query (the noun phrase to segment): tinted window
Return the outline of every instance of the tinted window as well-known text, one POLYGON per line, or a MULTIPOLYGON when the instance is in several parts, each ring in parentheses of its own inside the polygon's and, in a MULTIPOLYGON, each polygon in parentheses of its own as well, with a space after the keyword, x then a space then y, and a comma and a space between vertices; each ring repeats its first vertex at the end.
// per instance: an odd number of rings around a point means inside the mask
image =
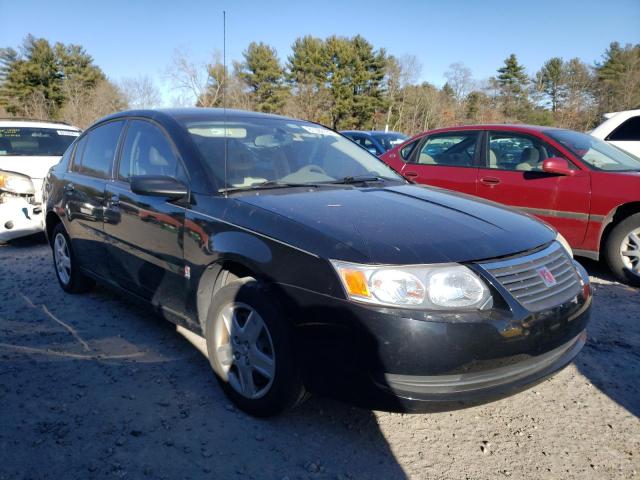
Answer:
POLYGON ((640 141, 640 115, 629 119, 624 122, 613 131, 606 139, 610 141, 640 141))
POLYGON ((72 156, 71 160, 72 164, 70 170, 76 172, 80 171, 82 156, 88 139, 88 135, 83 136, 77 143, 73 152, 72 151, 72 156))
POLYGON ((21 127, 0 127, 0 156, 61 156, 67 148, 80 134, 78 131, 69 129, 39 128, 21 127))
POLYGON ((470 167, 474 165, 474 155, 478 136, 478 132, 459 132, 433 135, 429 137, 422 147, 416 161, 418 164, 431 165, 437 165, 463 167, 470 167))
POLYGON ((521 171, 542 171, 542 164, 545 159, 552 157, 558 157, 562 155, 549 145, 533 137, 507 132, 490 132, 489 139, 489 168, 495 169, 521 171))
POLYGON ((118 178, 127 181, 131 176, 144 175, 153 175, 170 176, 184 180, 180 163, 175 154, 169 141, 162 131, 150 122, 138 120, 133 120, 128 127, 120 159, 118 178))
POLYGON ((81 173, 98 178, 106 178, 110 177, 111 167, 124 121, 115 121, 100 126, 89 132, 86 137, 86 144, 79 163, 79 158, 80 150, 77 151, 74 166, 80 163, 79 170, 81 173))

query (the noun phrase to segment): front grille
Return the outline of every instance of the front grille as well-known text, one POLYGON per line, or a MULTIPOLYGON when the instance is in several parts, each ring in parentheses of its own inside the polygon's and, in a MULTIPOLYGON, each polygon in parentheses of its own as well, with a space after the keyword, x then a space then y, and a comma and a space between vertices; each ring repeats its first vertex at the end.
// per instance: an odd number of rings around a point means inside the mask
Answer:
POLYGON ((541 251, 529 255, 498 261, 480 264, 480 266, 499 282, 505 289, 509 291, 518 302, 530 311, 540 311, 560 304, 572 298, 581 290, 580 278, 570 258, 563 247, 555 241, 552 245, 541 251), (548 287, 539 271, 545 267, 552 273, 556 283, 548 287))

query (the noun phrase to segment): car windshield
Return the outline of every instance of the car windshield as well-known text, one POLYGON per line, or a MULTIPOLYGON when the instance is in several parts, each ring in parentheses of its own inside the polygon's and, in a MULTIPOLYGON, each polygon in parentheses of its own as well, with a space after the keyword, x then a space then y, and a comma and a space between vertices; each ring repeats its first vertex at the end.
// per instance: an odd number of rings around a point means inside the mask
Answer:
POLYGON ((246 117, 239 119, 230 119, 225 122, 217 120, 183 120, 183 124, 197 147, 218 184, 218 190, 240 190, 271 186, 291 186, 338 183, 352 183, 371 180, 405 182, 401 177, 376 157, 349 140, 331 130, 312 123, 283 119, 246 117), (225 147, 227 156, 226 175, 225 170, 225 147))
POLYGON ((9 127, 5 126, 0 128, 0 156, 61 156, 67 148, 80 134, 78 131, 69 129, 43 128, 21 127, 9 127))
POLYGON ((380 133, 371 135, 384 147, 385 151, 387 151, 402 143, 409 138, 405 135, 398 133, 380 133))
POLYGON ((589 135, 568 130, 551 130, 544 132, 550 137, 557 141, 568 149, 583 161, 595 170, 608 171, 640 171, 640 159, 605 142, 589 135))

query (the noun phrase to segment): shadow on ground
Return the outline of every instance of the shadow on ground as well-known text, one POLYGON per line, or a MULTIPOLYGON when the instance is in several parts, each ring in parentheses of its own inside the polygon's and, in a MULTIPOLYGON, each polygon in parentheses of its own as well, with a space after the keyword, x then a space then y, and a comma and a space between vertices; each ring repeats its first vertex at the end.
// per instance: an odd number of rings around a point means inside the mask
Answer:
POLYGON ((599 389, 634 415, 640 418, 640 289, 618 283, 603 263, 582 259, 578 259, 588 271, 592 279, 592 286, 594 290, 594 301, 588 341, 583 351, 576 361, 577 368, 599 389))
POLYGON ((219 389, 206 359, 175 331, 175 327, 144 309, 100 287, 90 294, 71 297, 60 292, 51 267, 50 251, 39 237, 18 241, 0 250, 0 264, 12 274, 0 276, 0 346, 0 479, 41 478, 203 478, 332 478, 406 478, 378 427, 374 413, 327 399, 314 398, 287 415, 272 420, 256 420, 233 408, 219 389))

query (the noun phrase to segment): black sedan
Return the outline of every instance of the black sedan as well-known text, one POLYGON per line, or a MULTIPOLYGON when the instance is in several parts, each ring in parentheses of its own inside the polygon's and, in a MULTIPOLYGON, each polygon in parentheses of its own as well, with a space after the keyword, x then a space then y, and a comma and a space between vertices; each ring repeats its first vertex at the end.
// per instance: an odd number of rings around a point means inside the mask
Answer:
POLYGON ((569 364, 583 345, 592 298, 587 274, 571 257, 567 244, 550 227, 513 210, 452 192, 410 184, 374 156, 333 131, 312 123, 257 113, 201 109, 120 112, 98 121, 75 141, 45 180, 46 228, 60 285, 68 293, 86 292, 96 280, 152 304, 165 318, 206 338, 209 361, 225 392, 241 409, 256 415, 271 415, 302 401, 307 391, 328 391, 368 406, 398 410, 431 411, 463 407, 509 395, 539 381, 569 364))

